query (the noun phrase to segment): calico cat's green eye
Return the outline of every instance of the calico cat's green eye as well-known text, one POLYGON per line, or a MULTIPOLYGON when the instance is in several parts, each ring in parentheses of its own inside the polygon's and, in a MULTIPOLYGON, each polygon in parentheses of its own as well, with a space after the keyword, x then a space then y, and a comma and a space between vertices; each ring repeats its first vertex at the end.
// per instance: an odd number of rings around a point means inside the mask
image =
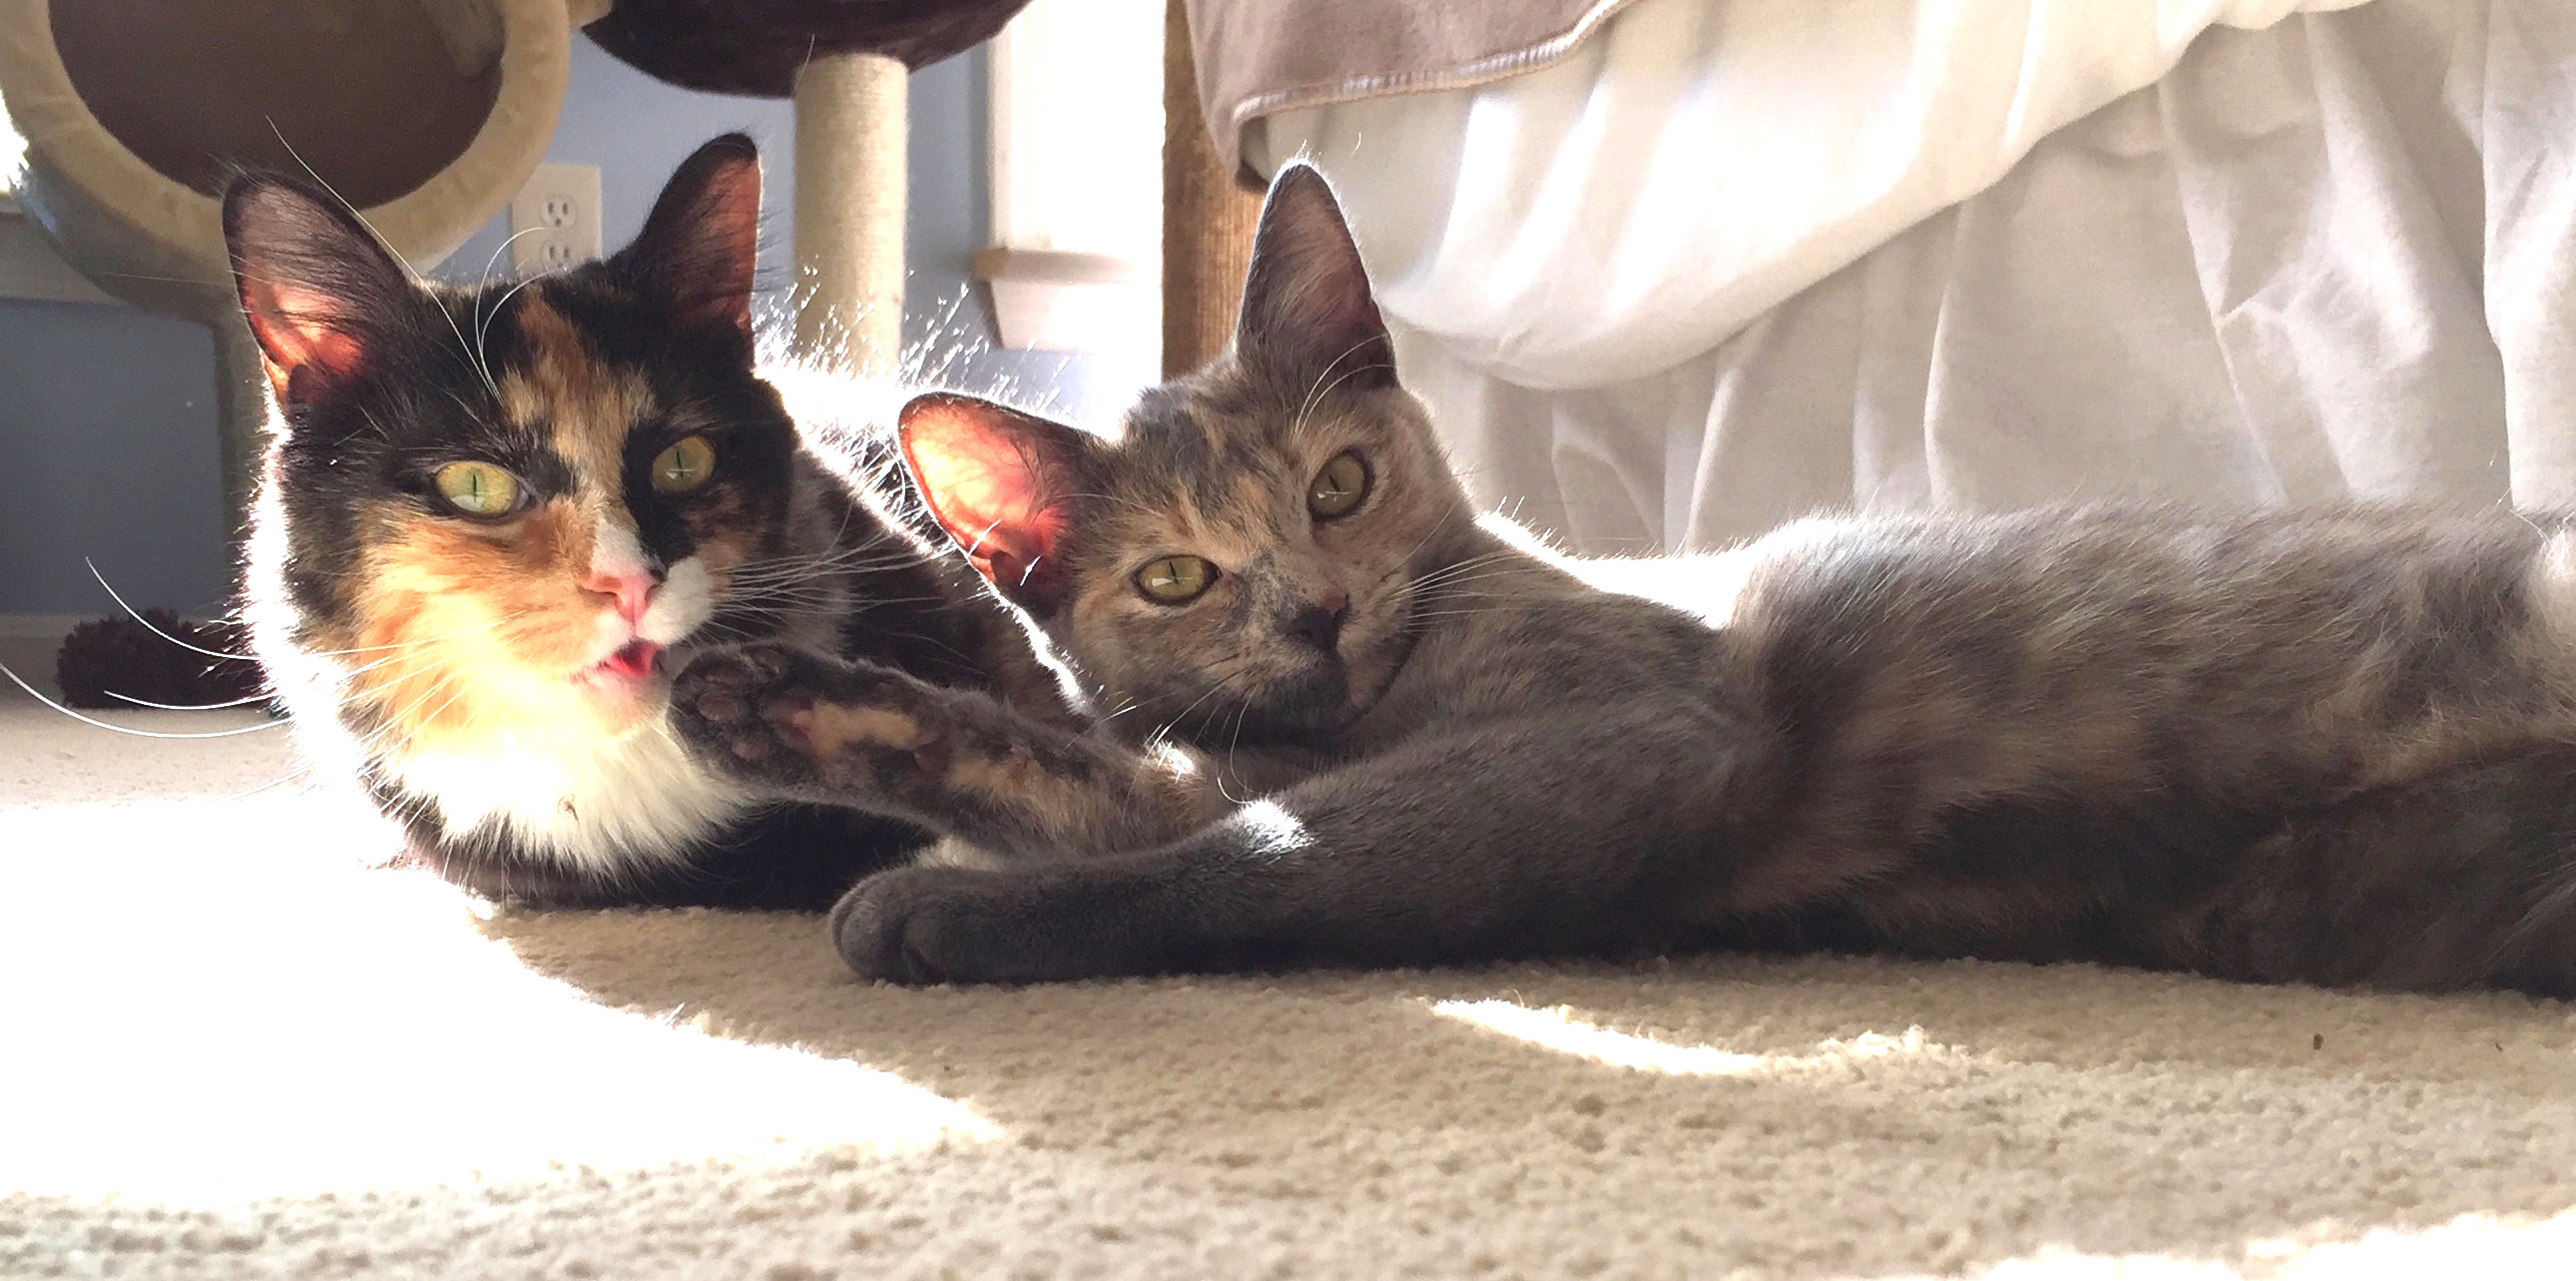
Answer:
POLYGON ((715 460, 713 446, 703 436, 688 436, 671 445, 655 457, 651 465, 651 484, 656 491, 667 494, 687 493, 703 486, 712 475, 715 460))
POLYGON ((1149 599, 1166 604, 1184 603, 1204 593, 1217 579, 1217 568, 1210 562, 1197 556, 1177 555, 1164 557, 1151 562, 1137 572, 1134 579, 1138 587, 1149 599))
POLYGON ((460 461, 447 464, 434 473, 436 490, 447 504, 461 514, 481 519, 492 519, 512 514, 520 505, 521 485, 517 478, 498 465, 477 461, 460 461))
POLYGON ((1318 519, 1330 520, 1350 513, 1367 494, 1371 477, 1365 462, 1355 452, 1345 452, 1336 456, 1326 464, 1310 484, 1307 500, 1310 513, 1318 519))

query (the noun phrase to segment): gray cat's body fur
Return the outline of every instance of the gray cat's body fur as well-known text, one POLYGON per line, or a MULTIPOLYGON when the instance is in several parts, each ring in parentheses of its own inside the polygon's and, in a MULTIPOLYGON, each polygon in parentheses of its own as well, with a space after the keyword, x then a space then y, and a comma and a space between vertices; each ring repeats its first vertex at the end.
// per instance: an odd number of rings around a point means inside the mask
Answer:
MULTIPOLYGON (((1805 522, 1723 557, 1641 564, 1571 561, 1470 512, 1414 403, 1391 378, 1327 379, 1377 321, 1333 300, 1333 267, 1291 245, 1267 289, 1257 260, 1236 357, 1146 398, 1115 447, 1049 438, 1071 515, 1045 582, 1028 559, 993 580, 1035 613, 1094 690, 1150 709, 1085 737, 1017 721, 986 699, 772 648, 709 661, 684 677, 678 701, 706 757, 778 791, 913 817, 1026 866, 901 868, 863 882, 833 915, 841 953, 862 974, 906 980, 1013 980, 1310 962, 1425 963, 1521 954, 1789 944, 2140 964, 2258 980, 2576 992, 2576 528, 2560 518, 2370 508, 2218 518, 2139 508, 1805 522), (1191 613, 1137 608, 1123 568, 1173 537, 1152 513, 1223 491, 1182 522, 1197 545, 1251 547, 1224 564, 1234 594, 1191 613), (1347 527, 1264 504, 1340 449, 1367 456, 1378 486, 1347 527), (1242 640, 1290 631, 1319 582, 1347 601, 1314 653, 1242 640)), ((1275 189, 1264 242, 1314 233, 1275 189)))

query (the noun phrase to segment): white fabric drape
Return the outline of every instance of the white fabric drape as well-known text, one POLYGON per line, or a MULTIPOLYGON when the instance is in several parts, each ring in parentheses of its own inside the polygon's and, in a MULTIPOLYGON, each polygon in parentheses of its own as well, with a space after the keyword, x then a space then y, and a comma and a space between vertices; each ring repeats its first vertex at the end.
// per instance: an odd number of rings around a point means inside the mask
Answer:
POLYGON ((1338 183, 1397 337, 1408 380, 1431 402, 1472 489, 1592 551, 1714 547, 1825 506, 2000 508, 2113 493, 2236 505, 2357 495, 2576 504, 2576 245, 2576 6, 2567 0, 2171 3, 2142 0, 1852 0, 1832 5, 1640 0, 1560 64, 1474 89, 1362 101, 1272 117, 1246 143, 1257 166, 1309 153, 1338 183))

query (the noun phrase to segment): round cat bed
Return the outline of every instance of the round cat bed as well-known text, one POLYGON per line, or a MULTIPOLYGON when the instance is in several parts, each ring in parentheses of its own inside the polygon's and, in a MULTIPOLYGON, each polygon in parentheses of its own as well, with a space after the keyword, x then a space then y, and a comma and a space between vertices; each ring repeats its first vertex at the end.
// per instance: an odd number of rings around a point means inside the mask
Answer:
POLYGON ((31 218, 101 289, 139 303, 203 316, 200 290, 211 285, 229 307, 229 273, 216 204, 224 183, 241 168, 312 169, 358 206, 393 248, 418 265, 436 261, 501 209, 541 159, 560 109, 570 64, 566 0, 401 0, 331 5, 285 0, 0 0, 0 91, 28 148, 18 199, 31 218))
POLYGON ((355 205, 395 251, 421 267, 440 260, 502 208, 541 160, 560 111, 570 68, 567 0, 223 0, 0 0, 0 93, 27 149, 17 202, 66 259, 106 293, 211 324, 220 338, 226 496, 236 516, 245 511, 266 414, 257 359, 240 322, 220 227, 219 194, 232 175, 247 168, 313 172, 355 205))

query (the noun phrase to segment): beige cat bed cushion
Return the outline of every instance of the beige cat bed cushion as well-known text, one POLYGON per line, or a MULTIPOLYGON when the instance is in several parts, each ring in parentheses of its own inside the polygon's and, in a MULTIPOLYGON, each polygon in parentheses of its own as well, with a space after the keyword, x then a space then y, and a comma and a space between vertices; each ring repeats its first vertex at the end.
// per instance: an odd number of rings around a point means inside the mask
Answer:
POLYGON ((285 0, 0 0, 0 93, 28 148, 17 200, 65 259, 109 294, 212 324, 220 342, 224 477, 228 509, 244 512, 267 413, 255 359, 235 314, 216 196, 237 168, 310 169, 340 190, 397 252, 419 266, 436 262, 490 219, 528 177, 550 141, 568 80, 570 19, 565 0, 390 0, 367 4, 285 0))
POLYGON ((151 305, 193 312, 196 296, 169 290, 169 279, 220 286, 227 274, 215 199, 233 164, 291 170, 307 164, 333 181, 397 250, 417 263, 437 260, 494 216, 542 157, 560 109, 568 71, 568 18, 564 0, 493 0, 327 5, 304 0, 233 0, 220 6, 185 0, 0 0, 0 89, 29 150, 19 198, 31 216, 102 289, 151 305))

